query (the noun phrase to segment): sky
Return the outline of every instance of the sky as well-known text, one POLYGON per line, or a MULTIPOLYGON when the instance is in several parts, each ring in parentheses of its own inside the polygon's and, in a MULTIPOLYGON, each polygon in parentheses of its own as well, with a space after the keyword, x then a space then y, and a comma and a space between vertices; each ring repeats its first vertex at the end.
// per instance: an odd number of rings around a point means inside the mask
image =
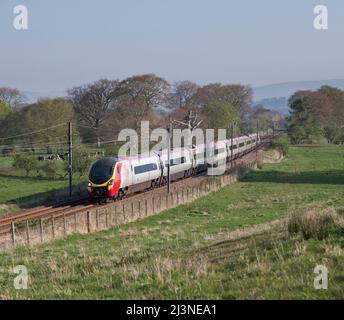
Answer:
POLYGON ((254 86, 291 81, 334 79, 344 78, 343 54, 344 50, 344 1, 336 0, 141 0, 0 0, 0 86, 7 86, 29 91, 58 91, 97 80, 101 78, 120 79, 136 74, 154 73, 172 82, 187 79, 202 84, 214 82, 250 84, 254 86), (313 28, 314 15, 313 10, 317 4, 327 5, 329 13, 329 29, 320 31, 313 28), (18 31, 13 26, 13 8, 20 4, 28 7, 28 30, 18 31))

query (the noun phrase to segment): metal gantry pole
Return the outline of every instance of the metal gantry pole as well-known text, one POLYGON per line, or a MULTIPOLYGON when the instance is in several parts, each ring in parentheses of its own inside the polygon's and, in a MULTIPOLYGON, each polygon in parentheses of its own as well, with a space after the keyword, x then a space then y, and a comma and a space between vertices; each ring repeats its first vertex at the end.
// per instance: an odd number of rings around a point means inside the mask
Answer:
POLYGON ((170 167, 171 163, 170 158, 171 146, 172 128, 172 123, 171 118, 169 122, 169 126, 168 133, 169 133, 168 138, 168 164, 167 171, 168 169, 167 176, 168 181, 167 184, 167 192, 170 193, 170 185, 171 181, 170 176, 170 167))
POLYGON ((259 139, 259 122, 257 119, 257 130, 256 145, 256 158, 258 157, 258 153, 259 139))
POLYGON ((69 163, 68 165, 69 183, 69 192, 70 198, 72 195, 72 163, 73 159, 72 148, 73 147, 72 142, 72 124, 70 121, 68 124, 68 129, 69 155, 68 159, 69 163))
POLYGON ((234 121, 231 125, 231 166, 230 166, 232 170, 233 164, 233 143, 234 139, 233 141, 234 137, 234 121))

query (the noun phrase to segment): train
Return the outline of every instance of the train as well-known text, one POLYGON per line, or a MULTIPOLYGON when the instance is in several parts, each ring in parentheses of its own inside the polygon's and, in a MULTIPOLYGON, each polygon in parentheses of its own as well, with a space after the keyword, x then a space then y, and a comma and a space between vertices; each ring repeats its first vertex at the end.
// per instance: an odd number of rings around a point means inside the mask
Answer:
POLYGON ((205 144, 195 145, 188 148, 183 147, 171 149, 170 154, 170 164, 168 161, 168 153, 167 149, 156 152, 131 156, 104 157, 94 162, 90 169, 87 188, 88 196, 90 201, 106 202, 110 200, 118 201, 122 199, 129 194, 164 186, 168 183, 168 166, 170 169, 170 182, 177 180, 187 178, 201 173, 207 170, 215 170, 221 166, 225 166, 228 161, 235 159, 253 150, 260 142, 261 137, 267 133, 258 133, 212 142, 211 148, 207 148, 205 144), (211 153, 206 150, 212 150, 211 153))

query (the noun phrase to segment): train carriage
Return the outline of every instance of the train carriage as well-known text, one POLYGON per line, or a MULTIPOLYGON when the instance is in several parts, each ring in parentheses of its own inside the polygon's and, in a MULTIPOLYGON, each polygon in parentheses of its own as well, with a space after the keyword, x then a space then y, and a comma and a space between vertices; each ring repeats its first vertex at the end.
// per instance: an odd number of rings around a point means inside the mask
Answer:
MULTIPOLYGON (((212 142, 208 152, 205 144, 197 145, 190 148, 176 148, 171 150, 170 155, 170 163, 168 163, 168 154, 167 150, 133 156, 117 157, 106 157, 96 161, 92 166, 89 175, 89 180, 87 189, 90 199, 95 199, 100 202, 104 199, 122 199, 126 194, 160 186, 167 183, 168 167, 170 167, 170 177, 171 181, 197 174, 208 169, 222 169, 231 158, 236 158, 254 149, 260 141, 260 135, 255 134, 244 136, 212 142)), ((221 170, 218 172, 225 172, 221 170)))

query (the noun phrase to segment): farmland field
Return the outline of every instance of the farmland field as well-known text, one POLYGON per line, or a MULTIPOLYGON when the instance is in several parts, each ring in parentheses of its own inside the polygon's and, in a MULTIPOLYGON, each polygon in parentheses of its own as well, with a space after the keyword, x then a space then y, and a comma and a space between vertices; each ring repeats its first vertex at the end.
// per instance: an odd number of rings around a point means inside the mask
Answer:
POLYGON ((313 238, 305 240, 299 235, 289 236, 284 221, 290 213, 311 210, 320 212, 332 208, 342 215, 344 206, 344 148, 337 146, 320 147, 292 147, 287 158, 281 163, 263 165, 261 169, 252 172, 240 181, 193 202, 145 219, 97 233, 86 235, 73 235, 61 240, 28 248, 19 248, 14 251, 0 252, 0 299, 16 298, 117 299, 338 299, 344 298, 344 251, 343 229, 334 230, 324 241, 313 238), (28 290, 14 290, 13 285, 14 274, 8 271, 17 265, 24 265, 28 268, 29 276, 28 290), (328 290, 315 290, 313 284, 315 266, 322 264, 329 269, 329 281, 328 290))
MULTIPOLYGON (((0 157, 0 215, 9 211, 15 211, 20 209, 20 200, 23 198, 33 196, 40 193, 44 193, 53 190, 67 188, 68 186, 68 178, 58 178, 54 179, 42 176, 34 172, 27 176, 26 176, 24 171, 13 168, 12 163, 13 161, 11 157, 0 157)), ((85 183, 86 179, 75 176, 73 182, 76 184, 85 183)), ((57 164, 59 168, 59 172, 63 175, 63 162, 58 160, 57 164)))

